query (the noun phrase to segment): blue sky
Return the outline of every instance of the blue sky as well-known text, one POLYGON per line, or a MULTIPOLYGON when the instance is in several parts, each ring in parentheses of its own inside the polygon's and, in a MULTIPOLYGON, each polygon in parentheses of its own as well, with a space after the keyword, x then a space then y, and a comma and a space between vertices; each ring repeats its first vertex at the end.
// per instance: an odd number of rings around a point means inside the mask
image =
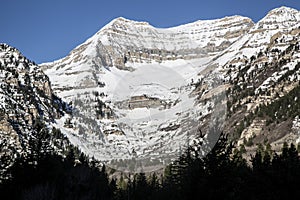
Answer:
POLYGON ((102 27, 113 19, 120 16, 135 20, 147 21, 154 26, 159 27, 169 27, 186 23, 202 19, 211 19, 234 15, 240 15, 249 17, 256 22, 268 13, 271 9, 285 5, 300 10, 300 0, 253 0, 249 1, 243 0, 145 0, 1 0, 0 23, 0 42, 9 44, 17 48, 26 56, 30 59, 38 63, 52 61, 65 56, 75 47, 83 42, 95 33, 102 27))

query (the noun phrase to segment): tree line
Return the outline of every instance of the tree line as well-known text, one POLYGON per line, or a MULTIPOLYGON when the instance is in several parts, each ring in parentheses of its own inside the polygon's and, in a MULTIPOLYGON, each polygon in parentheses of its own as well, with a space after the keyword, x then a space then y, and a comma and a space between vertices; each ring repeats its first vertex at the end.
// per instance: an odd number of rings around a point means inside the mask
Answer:
POLYGON ((109 178, 105 166, 100 167, 96 161, 88 158, 82 154, 78 154, 71 148, 67 156, 58 155, 52 151, 37 151, 38 155, 18 158, 10 169, 10 178, 2 182, 0 188, 1 199, 19 199, 42 200, 67 199, 78 200, 85 199, 94 200, 119 200, 130 199, 134 200, 184 199, 279 199, 286 199, 299 196, 300 192, 298 187, 300 183, 300 162, 297 149, 294 144, 284 144, 281 152, 277 153, 272 150, 270 145, 260 145, 255 153, 248 162, 243 156, 244 151, 235 148, 233 143, 228 141, 227 136, 223 134, 207 156, 201 157, 199 153, 200 147, 192 146, 174 162, 166 167, 164 173, 147 175, 144 173, 132 174, 129 178, 122 174, 118 179, 109 178))

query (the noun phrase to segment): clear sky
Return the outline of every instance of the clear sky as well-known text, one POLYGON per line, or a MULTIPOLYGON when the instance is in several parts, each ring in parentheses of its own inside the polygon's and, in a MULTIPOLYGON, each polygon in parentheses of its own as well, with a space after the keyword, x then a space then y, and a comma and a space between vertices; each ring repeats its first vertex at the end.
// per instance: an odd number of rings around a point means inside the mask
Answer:
POLYGON ((147 21, 155 27, 169 27, 186 23, 202 19, 210 19, 219 18, 232 15, 240 15, 250 17, 255 23, 264 16, 272 9, 283 5, 300 10, 300 0, 198 0, 0 0, 0 43, 6 43, 17 48, 26 56, 30 59, 38 63, 53 61, 59 58, 66 56, 73 48, 82 43, 114 18, 122 16, 129 19, 147 21))

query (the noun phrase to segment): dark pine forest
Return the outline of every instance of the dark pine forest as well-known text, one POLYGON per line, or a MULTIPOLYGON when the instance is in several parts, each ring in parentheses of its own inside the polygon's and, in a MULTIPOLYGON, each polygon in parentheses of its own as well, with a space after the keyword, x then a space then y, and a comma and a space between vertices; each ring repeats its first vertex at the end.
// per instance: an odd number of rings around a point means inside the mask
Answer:
MULTIPOLYGON (((201 158, 195 147, 190 147, 178 160, 167 166, 163 174, 154 173, 147 175, 143 173, 127 175, 122 175, 117 179, 109 178, 105 165, 99 168, 97 161, 89 159, 72 148, 66 156, 56 155, 47 142, 47 136, 42 143, 37 141, 32 144, 32 155, 18 158, 8 172, 9 178, 1 183, 0 189, 1 199, 48 200, 54 200, 58 199, 65 200, 126 200, 130 199, 134 200, 185 199, 241 199, 245 200, 270 199, 287 199, 300 196, 300 162, 297 149, 293 144, 289 145, 285 144, 280 152, 276 153, 267 145, 259 145, 255 154, 247 162, 243 157, 244 149, 234 149, 233 144, 228 141, 226 135, 222 135, 213 149, 206 157, 201 158)), ((2 157, 1 163, 10 158, 2 157)))

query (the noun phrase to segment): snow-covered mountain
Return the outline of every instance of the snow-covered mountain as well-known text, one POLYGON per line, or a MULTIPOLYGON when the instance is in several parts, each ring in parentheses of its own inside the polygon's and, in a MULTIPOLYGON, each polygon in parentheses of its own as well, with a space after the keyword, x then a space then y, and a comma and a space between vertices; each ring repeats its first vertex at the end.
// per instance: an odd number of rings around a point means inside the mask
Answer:
POLYGON ((78 146, 85 153, 122 170, 155 170, 179 155, 189 145, 195 142, 203 143, 203 154, 207 153, 214 144, 221 130, 225 130, 242 145, 246 145, 249 150, 253 149, 253 144, 267 142, 278 146, 285 141, 297 141, 299 137, 299 79, 299 58, 300 12, 292 8, 280 7, 269 12, 265 17, 255 24, 247 17, 235 16, 212 20, 202 20, 181 26, 163 29, 154 27, 146 22, 137 22, 122 18, 115 19, 100 30, 93 36, 70 52, 66 57, 51 63, 45 63, 40 66, 49 77, 54 93, 73 106, 73 113, 58 116, 56 120, 48 123, 62 131, 72 143, 78 146))
MULTIPOLYGON (((72 122, 76 124, 75 129, 64 130, 76 144, 80 146, 87 153, 101 160, 108 160, 145 158, 147 163, 159 163, 162 158, 168 159, 178 155, 182 148, 187 145, 187 140, 194 140, 199 132, 199 121, 206 121, 202 118, 212 113, 214 102, 200 101, 199 94, 192 93, 196 86, 204 83, 198 73, 205 69, 205 65, 236 41, 253 27, 253 22, 248 18, 237 16, 214 20, 202 20, 176 27, 164 29, 158 29, 145 22, 136 22, 122 18, 118 18, 112 21, 84 43, 76 48, 66 57, 60 60, 42 65, 46 73, 50 77, 53 87, 57 94, 67 101, 71 101, 76 109, 77 115, 72 116, 72 122)), ((214 74, 214 79, 206 81, 207 88, 218 87, 211 82, 219 77, 214 74)), ((212 94, 207 94, 205 98, 209 99, 212 94)))
MULTIPOLYGON (((255 84, 240 87, 241 91, 252 86, 257 102, 245 105, 252 108, 248 112, 265 102, 263 94, 259 94, 260 88, 264 88, 274 74, 262 75, 258 69, 266 70, 266 63, 277 63, 283 58, 276 51, 284 51, 292 44, 296 45, 299 34, 299 24, 300 16, 299 11, 284 6, 271 11, 261 20, 255 24, 248 18, 235 16, 214 20, 202 20, 172 28, 158 29, 145 22, 137 22, 122 18, 117 18, 104 27, 88 40, 74 49, 68 56, 52 63, 47 63, 42 65, 50 79, 57 94, 67 101, 72 101, 77 113, 69 118, 61 120, 71 120, 75 124, 72 129, 64 128, 63 132, 86 153, 104 161, 114 161, 120 159, 140 159, 144 167, 179 154, 183 147, 194 140, 199 142, 199 131, 202 137, 212 124, 216 116, 226 112, 228 106, 232 117, 238 109, 232 113, 232 106, 238 107, 233 99, 241 93, 234 90, 242 83, 232 81, 241 79, 245 85, 248 80, 244 76, 255 72, 260 75, 255 84), (226 99, 225 90, 234 93, 229 96, 229 103, 224 103, 226 99), (218 81, 224 78, 225 84, 218 81), (245 74, 240 73, 246 67, 245 74), (205 130, 203 135, 201 130, 205 130)), ((234 131, 238 126, 241 116, 225 124, 229 131, 234 131)), ((292 68, 298 63, 297 54, 281 68, 292 68)), ((293 74, 295 81, 299 78, 293 74)), ((290 88, 283 96, 294 88, 290 88)), ((237 103, 242 107, 241 100, 237 103)), ((271 97, 270 102, 276 100, 271 97)), ((281 74, 283 69, 278 68, 281 74)))

